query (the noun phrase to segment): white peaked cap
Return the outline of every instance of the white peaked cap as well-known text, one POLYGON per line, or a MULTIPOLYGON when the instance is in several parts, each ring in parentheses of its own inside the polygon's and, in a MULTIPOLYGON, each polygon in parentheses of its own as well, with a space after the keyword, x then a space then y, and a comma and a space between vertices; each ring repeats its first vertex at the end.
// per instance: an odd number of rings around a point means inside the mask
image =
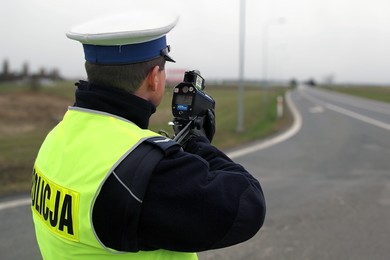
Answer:
POLYGON ((68 38, 79 41, 83 44, 86 60, 94 63, 105 64, 126 64, 147 61, 162 56, 168 61, 174 61, 168 56, 169 47, 166 43, 166 34, 178 23, 178 16, 174 14, 170 14, 163 11, 157 12, 148 12, 138 11, 140 12, 123 13, 100 18, 74 27, 65 34, 68 38))

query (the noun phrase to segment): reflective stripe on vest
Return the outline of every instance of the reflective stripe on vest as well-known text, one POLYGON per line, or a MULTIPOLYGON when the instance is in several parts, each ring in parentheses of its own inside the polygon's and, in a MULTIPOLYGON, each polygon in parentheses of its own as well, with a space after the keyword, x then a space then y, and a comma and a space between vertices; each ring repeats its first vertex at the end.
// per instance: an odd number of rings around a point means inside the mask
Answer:
POLYGON ((183 253, 164 250, 148 251, 142 251, 135 253, 120 252, 104 247, 95 235, 92 224, 92 206, 104 181, 124 158, 141 143, 148 138, 159 135, 151 131, 141 129, 131 122, 119 117, 96 111, 71 107, 66 113, 62 121, 49 133, 41 147, 34 166, 32 192, 32 209, 37 239, 42 255, 44 259, 143 259, 197 259, 197 255, 193 253, 183 253))

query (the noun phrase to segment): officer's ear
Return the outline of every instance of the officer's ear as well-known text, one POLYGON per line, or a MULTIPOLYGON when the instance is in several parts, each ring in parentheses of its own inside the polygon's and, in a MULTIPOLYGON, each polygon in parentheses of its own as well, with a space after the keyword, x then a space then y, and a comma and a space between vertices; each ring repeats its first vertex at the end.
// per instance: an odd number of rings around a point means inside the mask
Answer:
POLYGON ((155 66, 147 75, 145 79, 141 85, 134 93, 135 95, 144 99, 150 101, 154 104, 159 104, 159 103, 157 99, 160 99, 161 93, 160 89, 163 84, 160 84, 160 80, 164 80, 160 77, 159 72, 159 66, 155 66))
POLYGON ((153 90, 153 92, 158 90, 159 82, 161 80, 159 76, 159 67, 157 64, 148 74, 146 79, 149 87, 152 92, 153 90))

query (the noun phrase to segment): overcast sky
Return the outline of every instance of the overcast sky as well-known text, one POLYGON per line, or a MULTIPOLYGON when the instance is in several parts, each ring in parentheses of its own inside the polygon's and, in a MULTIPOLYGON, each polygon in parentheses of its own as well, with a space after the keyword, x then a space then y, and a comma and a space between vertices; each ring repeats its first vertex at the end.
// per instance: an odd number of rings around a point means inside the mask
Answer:
MULTIPOLYGON (((245 66, 244 79, 260 79, 264 77, 264 43, 268 41, 266 69, 268 78, 277 79, 289 79, 294 77, 300 80, 311 78, 321 81, 332 76, 336 82, 345 82, 390 84, 390 0, 245 0, 246 9, 245 66), (264 27, 269 32, 265 38, 264 27)), ((23 63, 29 62, 31 71, 36 71, 41 67, 59 69, 63 76, 85 78, 83 53, 81 44, 66 38, 65 32, 75 25, 106 14, 144 8, 171 9, 180 15, 179 23, 168 35, 168 42, 172 48, 172 56, 178 63, 168 65, 167 69, 199 69, 206 79, 237 79, 239 75, 239 14, 240 0, 112 0, 108 1, 88 0, 12 0, 2 2, 0 10, 0 33, 1 37, 0 62, 8 59, 13 70, 20 70, 23 63)))

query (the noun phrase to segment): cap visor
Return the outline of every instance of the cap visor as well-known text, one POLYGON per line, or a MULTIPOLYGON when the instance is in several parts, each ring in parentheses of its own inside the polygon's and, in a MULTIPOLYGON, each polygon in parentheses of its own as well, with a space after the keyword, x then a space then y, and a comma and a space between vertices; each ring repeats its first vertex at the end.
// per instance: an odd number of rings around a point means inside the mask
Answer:
POLYGON ((176 61, 172 59, 169 55, 166 54, 163 56, 165 60, 171 62, 176 63, 176 61))

